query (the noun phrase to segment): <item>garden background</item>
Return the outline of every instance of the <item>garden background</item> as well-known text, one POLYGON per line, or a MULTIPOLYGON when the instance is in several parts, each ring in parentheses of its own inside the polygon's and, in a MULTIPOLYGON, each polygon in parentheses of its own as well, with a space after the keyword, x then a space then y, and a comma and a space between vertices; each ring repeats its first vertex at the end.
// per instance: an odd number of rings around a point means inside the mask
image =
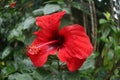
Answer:
POLYGON ((120 80, 120 0, 15 0, 0 0, 0 80, 120 80), (68 12, 67 13, 61 21, 61 26, 69 25, 72 24, 76 23, 84 26, 86 32, 90 38, 92 43, 94 47, 94 51, 93 53, 87 60, 79 70, 75 72, 70 72, 65 68, 61 69, 63 70, 58 70, 58 61, 54 57, 50 57, 47 62, 44 66, 40 68, 34 67, 30 60, 26 54, 27 46, 32 42, 35 37, 33 34, 34 31, 38 30, 38 28, 35 23, 35 20, 36 16, 40 16, 53 13, 55 12, 62 11, 60 10, 68 12))

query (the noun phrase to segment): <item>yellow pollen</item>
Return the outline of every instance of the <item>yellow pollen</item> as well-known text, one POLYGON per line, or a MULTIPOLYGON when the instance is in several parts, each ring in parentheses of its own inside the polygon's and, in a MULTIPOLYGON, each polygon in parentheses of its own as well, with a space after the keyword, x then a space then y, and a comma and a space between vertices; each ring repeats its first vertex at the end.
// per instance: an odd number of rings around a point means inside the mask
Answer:
POLYGON ((31 46, 28 48, 28 52, 33 55, 38 54, 38 53, 40 50, 40 48, 36 46, 31 46))

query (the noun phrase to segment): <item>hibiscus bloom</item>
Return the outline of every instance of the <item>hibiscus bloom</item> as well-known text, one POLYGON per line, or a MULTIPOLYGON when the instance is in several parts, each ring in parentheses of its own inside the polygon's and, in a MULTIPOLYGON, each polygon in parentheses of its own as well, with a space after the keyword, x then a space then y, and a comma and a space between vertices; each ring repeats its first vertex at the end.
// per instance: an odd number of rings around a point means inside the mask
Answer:
POLYGON ((10 8, 14 8, 16 6, 16 2, 13 2, 10 4, 10 8))
POLYGON ((69 70, 70 71, 75 71, 80 68, 85 61, 88 56, 90 56, 93 50, 93 48, 90 42, 89 38, 86 34, 84 28, 80 25, 76 24, 68 26, 66 26, 59 30, 58 27, 59 29, 60 24, 60 20, 66 12, 62 11, 60 12, 49 15, 41 16, 36 18, 36 25, 40 27, 42 29, 40 30, 35 32, 36 37, 34 41, 32 43, 28 48, 28 49, 27 53, 31 60, 35 66, 40 67, 44 65, 47 60, 48 56, 51 55, 55 55, 57 51, 58 53, 58 55, 57 55, 60 61, 66 63, 69 70))

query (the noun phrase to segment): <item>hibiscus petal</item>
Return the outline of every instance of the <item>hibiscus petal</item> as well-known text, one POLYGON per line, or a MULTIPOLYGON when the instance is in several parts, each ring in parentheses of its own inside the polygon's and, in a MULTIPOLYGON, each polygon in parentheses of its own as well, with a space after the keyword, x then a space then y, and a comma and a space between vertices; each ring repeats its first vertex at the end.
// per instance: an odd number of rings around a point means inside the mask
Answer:
POLYGON ((57 36, 58 35, 58 31, 54 31, 46 30, 40 30, 33 33, 38 37, 36 38, 40 41, 38 42, 44 42, 42 43, 48 42, 52 40, 53 40, 54 36, 57 36))
POLYGON ((27 53, 31 60, 33 64, 37 67, 42 67, 44 65, 47 60, 48 54, 44 53, 40 53, 33 55, 32 55, 29 53, 27 53))
POLYGON ((58 49, 51 46, 50 45, 50 44, 56 42, 54 41, 53 41, 45 43, 40 43, 38 39, 35 39, 32 44, 28 47, 27 54, 35 66, 40 67, 44 65, 47 60, 48 56, 51 55, 55 55, 55 53, 57 50, 58 49))
POLYGON ((73 72, 74 71, 78 70, 86 60, 87 59, 81 59, 75 58, 71 58, 69 62, 67 64, 69 71, 73 72))
POLYGON ((46 30, 40 30, 33 33, 38 37, 36 38, 40 41, 38 42, 44 42, 42 43, 48 42, 51 37, 52 37, 52 33, 46 30))
POLYGON ((60 24, 60 20, 66 12, 64 11, 63 11, 49 15, 42 16, 38 17, 36 17, 36 25, 42 28, 43 29, 54 30, 58 30, 58 28, 60 24))
POLYGON ((70 59, 73 57, 70 55, 69 54, 69 49, 68 51, 67 47, 62 47, 64 48, 60 48, 58 53, 58 57, 60 60, 61 61, 67 63, 69 60, 70 59))
POLYGON ((76 25, 67 26, 61 29, 60 34, 61 35, 65 37, 65 41, 64 46, 67 47, 69 48, 67 49, 69 49, 71 53, 68 54, 75 56, 73 57, 76 57, 80 59, 84 59, 91 55, 91 54, 93 50, 92 44, 90 42, 89 38, 86 34, 83 27, 79 25, 76 24, 76 25))
POLYGON ((68 47, 64 47, 60 49, 58 53, 58 57, 60 60, 61 61, 66 63, 69 70, 70 71, 72 72, 75 71, 82 66, 82 65, 86 59, 82 59, 76 58, 76 56, 71 55, 71 52, 70 51, 72 50, 68 49, 68 47))

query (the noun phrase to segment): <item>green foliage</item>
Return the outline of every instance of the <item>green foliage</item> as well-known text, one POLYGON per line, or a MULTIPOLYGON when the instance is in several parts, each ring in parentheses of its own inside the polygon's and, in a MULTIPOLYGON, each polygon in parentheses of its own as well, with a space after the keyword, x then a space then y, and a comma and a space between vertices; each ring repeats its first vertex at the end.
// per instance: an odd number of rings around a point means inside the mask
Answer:
POLYGON ((116 79, 115 74, 117 73, 118 75, 119 71, 120 70, 115 70, 118 69, 119 65, 120 64, 118 64, 120 60, 119 53, 120 49, 118 49, 119 45, 120 46, 119 42, 120 44, 119 39, 120 41, 120 28, 117 27, 115 22, 114 21, 111 17, 110 13, 106 12, 108 13, 104 13, 104 14, 106 18, 107 19, 100 19, 100 21, 99 21, 101 25, 101 30, 100 28, 101 32, 100 30, 101 35, 100 40, 101 38, 102 43, 104 43, 104 47, 102 48, 102 52, 101 56, 103 60, 103 66, 107 72, 108 75, 110 71, 110 73, 109 77, 111 77, 111 79, 109 80, 117 80, 117 77, 116 79), (114 73, 114 71, 116 71, 118 72, 114 73), (116 49, 117 48, 117 51, 116 49))
POLYGON ((8 78, 8 80, 33 80, 33 79, 30 75, 26 74, 21 74, 17 73, 13 75, 10 75, 8 78))
MULTIPOLYGON (((120 80, 120 29, 117 24, 116 22, 111 16, 108 9, 106 5, 100 4, 103 3, 107 2, 110 0, 102 1, 101 3, 96 0, 94 0, 95 4, 99 4, 100 5, 95 5, 97 10, 99 14, 96 16, 100 17, 96 19, 99 23, 97 25, 98 30, 97 31, 98 36, 96 40, 97 44, 97 48, 93 53, 86 61, 83 65, 78 71, 74 72, 69 72, 66 67, 66 65, 58 61, 57 57, 51 56, 49 57, 48 61, 43 67, 39 68, 35 67, 27 56, 26 54, 27 46, 32 42, 35 37, 32 33, 38 29, 38 28, 35 24, 35 17, 53 13, 58 11, 65 10, 67 13, 61 21, 61 27, 64 26, 71 24, 75 22, 76 23, 83 24, 83 16, 84 12, 87 16, 88 22, 88 24, 91 24, 90 17, 90 9, 88 1, 86 0, 81 3, 76 0, 75 1, 71 0, 69 2, 62 0, 35 0, 30 1, 28 0, 24 0, 16 1, 17 3, 15 7, 16 8, 10 8, 9 5, 13 0, 2 0, 0 4, 1 4, 0 9, 0 80, 120 80), (72 22, 71 17, 71 15, 74 19, 72 22), (102 11, 106 11, 108 10, 108 12, 99 12, 102 11), (105 13, 102 15, 98 15, 102 13, 105 13)), ((88 26, 88 31, 87 29, 88 35, 91 35, 91 28, 93 27, 88 26)))
POLYGON ((44 11, 43 9, 44 14, 49 14, 53 13, 57 11, 60 11, 61 9, 59 5, 53 4, 47 4, 46 6, 45 4, 44 11))
POLYGON ((11 52, 12 51, 11 47, 7 46, 4 50, 2 54, 1 59, 5 59, 11 52))

